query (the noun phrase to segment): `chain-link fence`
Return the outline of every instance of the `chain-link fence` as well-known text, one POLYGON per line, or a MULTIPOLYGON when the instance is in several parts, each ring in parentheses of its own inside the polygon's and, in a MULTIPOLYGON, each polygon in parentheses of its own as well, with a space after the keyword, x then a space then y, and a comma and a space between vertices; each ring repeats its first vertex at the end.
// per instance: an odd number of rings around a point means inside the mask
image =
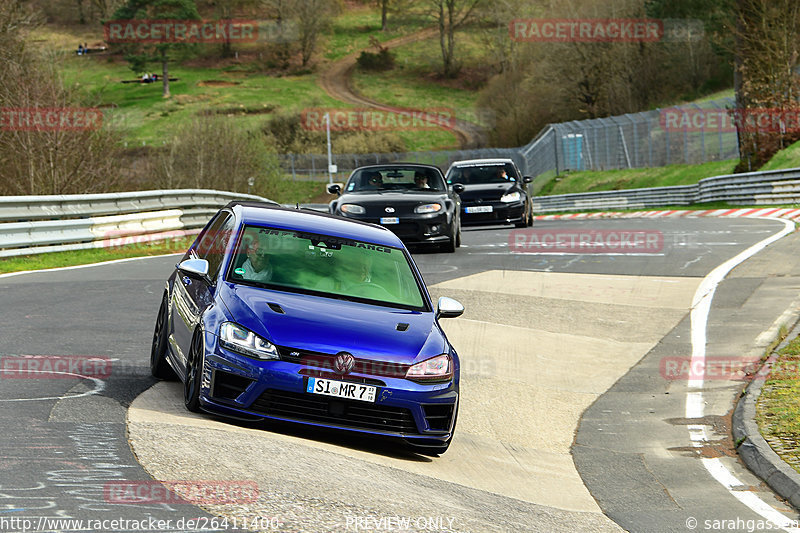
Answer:
MULTIPOLYGON (((397 162, 431 164, 440 167, 444 173, 451 163, 459 160, 481 158, 513 158, 518 165, 525 163, 519 148, 485 148, 468 150, 383 153, 355 154, 332 154, 332 163, 337 166, 337 174, 333 176, 333 181, 344 181, 355 168, 366 165, 392 163, 397 162)), ((328 162, 327 155, 311 154, 289 154, 279 156, 284 174, 290 176, 292 180, 309 180, 328 181, 328 162)))
POLYGON ((675 164, 693 164, 738 158, 738 145, 736 129, 732 128, 728 110, 735 106, 732 97, 698 104, 690 104, 672 108, 604 118, 569 122, 548 125, 533 141, 521 149, 525 162, 524 168, 529 175, 536 176, 552 171, 557 173, 567 170, 603 170, 644 167, 657 167, 675 164))
MULTIPOLYGON (((333 181, 343 181, 353 169, 364 165, 397 162, 411 162, 437 165, 445 172, 453 161, 482 158, 511 158, 516 162, 523 174, 534 177, 551 172, 556 174, 569 170, 602 170, 644 167, 657 167, 675 164, 691 164, 738 158, 737 133, 727 118, 728 110, 734 107, 734 98, 726 98, 697 104, 690 104, 667 109, 596 119, 549 124, 526 146, 515 148, 488 148, 467 150, 360 154, 333 154, 332 159, 337 168, 333 181)), ((318 154, 289 154, 280 156, 281 164, 285 174, 295 180, 328 181, 328 155, 318 154)))

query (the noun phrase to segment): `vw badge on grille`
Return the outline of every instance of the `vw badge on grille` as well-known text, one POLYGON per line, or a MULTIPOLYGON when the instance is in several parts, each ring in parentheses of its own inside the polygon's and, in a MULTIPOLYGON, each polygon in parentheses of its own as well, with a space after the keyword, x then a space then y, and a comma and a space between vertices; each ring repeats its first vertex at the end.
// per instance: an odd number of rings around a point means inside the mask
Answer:
POLYGON ((352 354, 345 352, 341 352, 336 355, 334 362, 334 371, 339 374, 343 375, 349 373, 353 368, 355 364, 355 360, 352 354))
POLYGON ((395 211, 396 210, 392 207, 386 207, 385 210, 385 212, 390 213, 394 213, 395 211))

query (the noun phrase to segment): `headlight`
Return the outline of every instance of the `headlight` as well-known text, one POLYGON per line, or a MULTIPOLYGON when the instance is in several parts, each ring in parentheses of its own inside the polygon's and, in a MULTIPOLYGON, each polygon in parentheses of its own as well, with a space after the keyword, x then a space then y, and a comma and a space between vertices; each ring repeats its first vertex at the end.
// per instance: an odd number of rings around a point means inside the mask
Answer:
POLYGON ((365 214, 365 207, 355 204, 343 204, 339 209, 344 213, 355 215, 365 214))
POLYGON ((414 211, 419 214, 431 213, 440 211, 442 209, 442 205, 438 203, 433 203, 431 204, 427 204, 421 205, 416 207, 414 211))
POLYGON ((447 354, 443 354, 410 366, 405 377, 415 381, 443 381, 451 379, 453 374, 451 357, 447 354))
POLYGON ((265 360, 279 359, 279 355, 275 346, 254 333, 232 322, 225 322, 221 325, 219 337, 220 342, 224 347, 247 356, 265 360))
POLYGON ((521 198, 521 194, 518 192, 512 192, 502 196, 500 200, 502 202, 507 203, 519 201, 521 198))

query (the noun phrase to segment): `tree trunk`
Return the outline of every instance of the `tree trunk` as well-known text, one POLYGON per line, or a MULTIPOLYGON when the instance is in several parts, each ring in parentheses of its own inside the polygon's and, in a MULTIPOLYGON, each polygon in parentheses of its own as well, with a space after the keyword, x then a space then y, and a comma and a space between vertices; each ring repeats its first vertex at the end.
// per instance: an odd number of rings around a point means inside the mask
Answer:
POLYGON ((82 25, 86 24, 86 20, 84 11, 83 6, 83 0, 77 0, 77 4, 79 17, 79 23, 82 25))
MULTIPOLYGON (((741 110, 747 107, 746 96, 744 91, 742 75, 743 61, 743 40, 742 35, 744 30, 743 19, 746 8, 746 2, 743 0, 737 0, 735 41, 734 54, 734 76, 735 110, 741 110)), ((739 129, 739 124, 737 120, 737 139, 740 163, 745 157, 749 158, 749 151, 747 134, 739 129)))
POLYGON ((386 32, 387 28, 387 22, 388 0, 381 0, 381 30, 386 32))
POLYGON ((446 43, 446 34, 445 21, 444 6, 444 2, 439 2, 438 7, 439 7, 438 22, 440 42, 440 46, 442 54, 443 64, 443 73, 446 77, 450 69, 450 58, 446 43))
POLYGON ((161 49, 162 68, 163 90, 162 98, 170 98, 169 77, 167 55, 166 49, 161 49))

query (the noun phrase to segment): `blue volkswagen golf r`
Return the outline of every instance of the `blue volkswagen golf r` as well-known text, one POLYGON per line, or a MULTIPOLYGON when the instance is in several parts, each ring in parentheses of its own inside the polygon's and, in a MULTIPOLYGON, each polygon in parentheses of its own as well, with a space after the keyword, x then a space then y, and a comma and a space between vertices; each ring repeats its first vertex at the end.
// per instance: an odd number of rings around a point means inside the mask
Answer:
POLYGON ((435 309, 418 269, 399 238, 383 227, 315 212, 251 203, 233 202, 218 212, 202 231, 166 283, 152 341, 151 368, 153 375, 164 380, 178 376, 183 383, 185 406, 191 411, 203 410, 242 419, 272 419, 400 438, 422 454, 440 454, 447 450, 455 429, 459 396, 459 358, 438 323, 438 319, 462 315, 464 307, 450 298, 440 298, 435 309))

